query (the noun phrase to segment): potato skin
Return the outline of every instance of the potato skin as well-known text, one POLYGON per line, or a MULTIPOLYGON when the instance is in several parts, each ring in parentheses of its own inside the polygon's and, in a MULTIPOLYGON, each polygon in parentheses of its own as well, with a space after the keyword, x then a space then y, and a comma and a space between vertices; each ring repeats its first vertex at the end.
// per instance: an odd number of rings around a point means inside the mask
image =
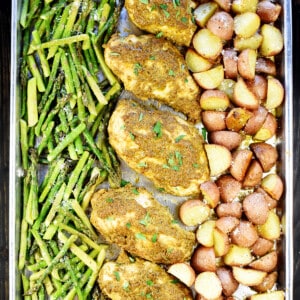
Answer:
POLYGON ((239 202, 231 202, 229 203, 222 203, 217 206, 216 211, 217 214, 219 218, 226 216, 230 216, 238 218, 241 218, 242 214, 242 204, 239 202))
POLYGON ((271 59, 263 57, 259 57, 256 62, 256 66, 255 69, 256 73, 263 73, 267 75, 277 76, 276 75, 276 66, 274 62, 271 59))
POLYGON ((220 193, 221 200, 226 203, 231 202, 236 198, 239 193, 241 189, 241 183, 234 178, 230 175, 221 175, 216 181, 216 185, 218 186, 220 193))
POLYGON ((257 110, 253 111, 253 116, 249 119, 244 128, 244 132, 249 135, 255 135, 258 131, 263 125, 268 114, 268 110, 262 106, 259 106, 257 110))
POLYGON ((272 3, 272 2, 268 0, 263 0, 265 1, 260 1, 257 5, 257 10, 256 12, 259 16, 262 22, 266 23, 270 23, 275 22, 278 18, 280 14, 281 10, 281 5, 279 4, 272 3))
POLYGON ((254 269, 263 271, 267 272, 271 272, 272 271, 276 268, 278 259, 278 255, 276 251, 273 251, 269 253, 250 263, 249 266, 250 267, 254 269))
POLYGON ((232 163, 230 168, 230 172, 233 177, 237 180, 242 182, 246 174, 246 172, 250 164, 253 155, 251 151, 247 149, 242 149, 240 150, 236 150, 232 155, 232 163))
POLYGON ((253 80, 249 80, 246 82, 247 86, 254 95, 261 101, 266 99, 267 95, 267 82, 266 78, 260 75, 255 75, 253 80))
POLYGON ((250 165, 247 170, 243 183, 243 187, 246 188, 256 187, 257 186, 261 184, 261 182, 263 175, 263 170, 260 163, 256 160, 254 158, 250 164, 250 165))
POLYGON ((233 49, 230 48, 222 50, 224 68, 225 76, 225 78, 234 79, 236 79, 238 74, 238 67, 237 63, 238 59, 237 53, 238 52, 233 49))
POLYGON ((230 151, 235 149, 241 144, 242 140, 243 139, 241 134, 237 132, 231 131, 222 130, 218 131, 211 132, 208 134, 208 138, 211 143, 218 144, 226 147, 230 151))
POLYGON ((259 237, 255 243, 253 244, 251 248, 253 252, 256 256, 262 256, 266 254, 273 248, 274 244, 274 242, 263 238, 259 237))
POLYGON ((203 111, 201 114, 201 118, 204 125, 208 132, 214 131, 218 131, 226 129, 226 125, 225 120, 227 113, 222 111, 216 111, 206 110, 208 111, 203 111))
POLYGON ((216 270, 217 275, 219 278, 221 282, 223 290, 224 295, 228 297, 232 295, 237 289, 239 285, 239 284, 235 279, 233 276, 232 271, 231 269, 225 267, 221 267, 216 270))
POLYGON ((256 229, 252 224, 252 223, 247 221, 241 220, 238 226, 232 231, 230 235, 231 239, 232 242, 237 245, 243 247, 250 247, 255 243, 258 238, 258 234, 256 229))
POLYGON ((233 26, 234 24, 232 16, 228 13, 224 11, 218 11, 220 12, 216 12, 208 21, 207 24, 207 28, 214 34, 223 40, 227 41, 231 39, 233 35, 233 26))
POLYGON ((257 291, 258 292, 266 292, 272 289, 277 280, 278 276, 278 273, 275 271, 266 276, 261 284, 254 286, 253 285, 253 289, 257 291))
POLYGON ((215 248, 211 247, 198 246, 195 250, 191 258, 190 262, 192 267, 195 271, 197 273, 208 271, 215 272, 216 270, 216 258, 215 254, 214 249, 215 248))
POLYGON ((240 221, 238 218, 229 216, 224 216, 226 217, 222 217, 217 220, 215 226, 225 233, 228 234, 238 226, 240 221))

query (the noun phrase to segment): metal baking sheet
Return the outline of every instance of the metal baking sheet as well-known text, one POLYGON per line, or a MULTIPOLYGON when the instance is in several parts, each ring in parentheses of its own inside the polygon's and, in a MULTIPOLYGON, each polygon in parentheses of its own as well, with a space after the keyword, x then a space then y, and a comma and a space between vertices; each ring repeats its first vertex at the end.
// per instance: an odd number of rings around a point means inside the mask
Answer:
MULTIPOLYGON (((292 73, 293 69, 292 62, 293 57, 292 48, 292 0, 282 0, 281 2, 283 9, 280 24, 283 34, 285 43, 285 47, 281 57, 279 69, 280 73, 279 77, 285 88, 285 102, 283 108, 283 115, 280 126, 281 130, 278 136, 278 148, 280 155, 279 173, 285 181, 285 193, 281 201, 282 207, 282 224, 284 234, 279 246, 281 250, 281 258, 279 268, 279 288, 285 290, 285 298, 289 300, 293 299, 293 189, 293 86, 292 73)), ((23 175, 21 164, 19 141, 19 123, 20 101, 19 69, 21 42, 21 33, 19 23, 19 19, 21 8, 22 0, 12 0, 11 29, 11 82, 10 88, 11 92, 10 101, 10 159, 9 190, 9 295, 9 299, 22 299, 20 279, 19 273, 17 267, 19 244, 21 213, 21 179, 23 175)))

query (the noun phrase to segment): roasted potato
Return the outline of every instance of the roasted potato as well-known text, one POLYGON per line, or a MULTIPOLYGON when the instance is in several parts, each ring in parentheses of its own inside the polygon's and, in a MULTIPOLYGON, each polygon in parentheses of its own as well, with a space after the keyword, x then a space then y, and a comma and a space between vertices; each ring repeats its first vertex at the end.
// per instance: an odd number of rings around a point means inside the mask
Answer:
POLYGON ((262 22, 267 23, 271 23, 275 22, 278 18, 280 14, 281 10, 281 5, 277 3, 274 3, 268 0, 262 0, 264 1, 260 1, 257 5, 257 9, 256 12, 259 16, 262 22))
POLYGON ((211 2, 201 4, 198 6, 196 8, 193 13, 195 20, 196 23, 201 27, 205 27, 206 23, 215 12, 217 10, 218 6, 216 3, 211 1, 211 2))
POLYGON ((268 113, 266 117, 264 122, 261 127, 256 133, 254 136, 254 139, 262 141, 266 141, 273 137, 275 135, 277 128, 277 121, 273 114, 272 113, 268 113))
POLYGON ((200 190, 203 196, 204 200, 211 208, 215 208, 219 202, 220 200, 220 192, 215 182, 213 181, 207 181, 200 184, 200 190))
POLYGON ((205 144, 204 146, 208 160, 209 163, 210 173, 211 176, 215 176, 219 175, 224 172, 230 167, 232 158, 231 155, 230 151, 225 147, 220 145, 214 144, 205 144))
POLYGON ((258 15, 256 13, 247 11, 249 12, 247 12, 239 14, 234 17, 234 31, 238 37, 244 38, 248 38, 254 35, 259 28, 260 26, 260 19, 258 15))
POLYGON ((244 49, 239 55, 237 64, 239 73, 244 79, 253 80, 255 76, 255 71, 257 55, 256 50, 250 49, 244 49))
POLYGON ((175 277, 185 284, 186 286, 190 287, 194 284, 195 278, 196 277, 194 269, 188 264, 186 263, 178 263, 171 265, 168 269, 168 273, 172 274, 175 277))
POLYGON ((258 238, 258 234, 256 229, 254 225, 252 225, 252 223, 248 221, 241 220, 238 225, 235 228, 230 234, 231 242, 232 242, 237 245, 243 247, 250 247, 255 243, 258 238))
POLYGON ((270 171, 272 167, 276 164, 278 158, 278 154, 277 149, 273 146, 267 143, 263 142, 257 142, 259 143, 254 143, 250 144, 250 148, 253 152, 255 156, 258 160, 260 163, 262 167, 264 172, 266 172, 270 171))
POLYGON ((226 234, 228 234, 238 226, 240 221, 239 219, 234 217, 228 216, 226 217, 222 217, 217 220, 216 221, 215 225, 218 229, 222 231, 226 234))
POLYGON ((218 65, 218 66, 206 71, 196 73, 192 73, 195 80, 199 85, 201 87, 205 89, 216 89, 222 82, 224 78, 224 70, 222 65, 218 65))
POLYGON ((233 12, 238 14, 248 12, 255 12, 257 8, 257 6, 258 0, 233 0, 232 4, 232 8, 231 6, 233 12))
POLYGON ((229 247, 230 243, 228 235, 219 229, 220 228, 215 227, 213 231, 214 246, 214 250, 216 257, 221 257, 226 254, 229 250, 229 247))
POLYGON ((206 299, 216 299, 221 296, 222 292, 222 287, 220 279, 218 277, 215 272, 210 272, 206 271, 201 273, 197 275, 195 282, 195 291, 206 299), (206 288, 209 286, 211 288, 206 288))
POLYGON ((234 87, 236 82, 234 80, 230 79, 224 79, 218 87, 218 90, 225 92, 225 93, 231 101, 233 98, 233 93, 234 87))
POLYGON ((255 260, 249 264, 249 268, 250 267, 254 269, 263 271, 268 273, 272 271, 276 268, 278 259, 278 255, 276 251, 273 251, 255 260))
POLYGON ((231 8, 231 0, 214 0, 214 2, 216 2, 221 8, 227 12, 229 12, 231 8))
POLYGON ((246 286, 254 286, 262 283, 262 282, 267 275, 267 272, 256 270, 250 268, 246 268, 236 267, 234 265, 233 270, 233 275, 236 280, 240 283, 246 286))
POLYGON ((268 204, 269 209, 272 209, 277 207, 278 203, 278 201, 272 198, 263 188, 259 187, 258 186, 255 190, 255 192, 257 192, 263 194, 264 197, 268 204))
POLYGON ((261 184, 261 182, 263 175, 263 170, 260 163, 256 160, 255 159, 251 161, 250 165, 247 170, 246 174, 244 178, 242 186, 245 188, 250 188, 255 187, 261 184))
POLYGON ((241 183, 235 179, 235 178, 228 174, 220 176, 216 181, 216 184, 219 189, 221 200, 226 203, 231 202, 233 202, 238 195, 241 189, 241 183))
POLYGON ((208 110, 206 111, 202 111, 201 115, 201 119, 203 123, 203 124, 208 132, 214 131, 218 131, 226 129, 226 125, 225 120, 227 113, 222 111, 214 111, 208 110))
POLYGON ((252 116, 248 121, 244 128, 244 132, 249 135, 255 135, 258 131, 263 125, 265 121, 268 114, 268 112, 263 106, 259 106, 257 110, 253 111, 253 115, 252 116))
MULTIPOLYGON (((270 273, 266 276, 261 284, 254 286, 253 287, 254 290, 261 293, 269 291, 273 288, 276 282, 278 277, 278 274, 275 270, 274 272, 270 273)), ((266 298, 262 299, 265 300, 265 299, 266 298)), ((271 299, 273 300, 273 298, 271 299)))
POLYGON ((244 80, 243 80, 242 77, 238 78, 237 82, 234 86, 233 95, 233 101, 237 106, 251 110, 255 110, 258 109, 259 105, 259 101, 258 99, 251 91, 247 86, 244 80))
POLYGON ((222 52, 224 68, 225 76, 226 78, 235 79, 237 78, 238 72, 238 67, 237 63, 238 59, 237 53, 238 52, 233 49, 229 48, 228 49, 224 49, 222 52))
POLYGON ((275 291, 259 294, 255 294, 250 297, 250 300, 283 300, 285 299, 285 295, 283 291, 277 290, 279 291, 275 291))
POLYGON ((276 66, 274 61, 268 58, 263 57, 259 57, 256 62, 255 72, 258 73, 263 73, 267 75, 276 76, 276 66))
POLYGON ((250 221, 254 224, 260 224, 260 225, 264 224, 267 220, 269 212, 269 209, 267 201, 266 201, 264 196, 260 193, 255 192, 246 196, 243 201, 243 210, 249 220, 250 221))
POLYGON ((269 77, 268 79, 267 96, 264 106, 267 108, 265 109, 271 110, 278 107, 282 104, 284 97, 284 89, 280 81, 277 79, 273 77, 269 77))
POLYGON ((222 203, 217 206, 216 211, 217 214, 219 218, 227 216, 233 216, 231 217, 241 218, 242 214, 242 204, 239 202, 231 202, 229 203, 222 203))
POLYGON ((198 273, 206 271, 216 272, 216 259, 215 252, 213 247, 210 247, 198 246, 193 253, 193 254, 191 258, 191 265, 196 272, 198 273))
POLYGON ((217 275, 219 278, 220 279, 223 290, 224 295, 228 297, 232 295, 237 289, 239 285, 239 284, 235 279, 233 276, 232 270, 228 268, 225 267, 221 267, 216 270, 217 275))
POLYGON ((202 223, 207 220, 210 214, 210 208, 200 200, 198 199, 191 199, 186 201, 180 206, 179 211, 179 216, 182 222, 183 223, 188 226, 194 226, 202 223))
POLYGON ((274 26, 269 24, 265 24, 261 26, 261 34, 263 37, 262 43, 260 47, 260 53, 261 55, 266 57, 273 56, 278 54, 282 51, 283 47, 283 39, 282 34, 280 30, 274 26))
POLYGON ((201 72, 209 70, 212 66, 212 63, 206 59, 204 58, 194 50, 190 48, 189 48, 186 53, 185 58, 186 63, 190 71, 195 72, 201 72))
POLYGON ((214 131, 209 133, 208 136, 209 141, 212 143, 224 146, 230 151, 237 148, 240 145, 242 141, 242 136, 240 133, 231 131, 222 130, 220 131, 214 131))
POLYGON ((270 195, 273 199, 278 200, 280 199, 283 192, 284 187, 283 186, 283 182, 279 175, 275 174, 271 173, 273 174, 269 174, 262 179, 261 187, 270 195))
POLYGON ((268 86, 266 78, 260 75, 255 75, 253 80, 250 80, 246 82, 246 84, 249 89, 257 98, 257 99, 261 101, 266 99, 268 86))
POLYGON ((214 60, 218 58, 219 54, 220 55, 223 48, 222 40, 217 36, 213 34, 210 30, 206 29, 201 29, 194 35, 193 40, 192 42, 195 49, 201 56, 210 60, 214 60))
POLYGON ((239 51, 241 51, 247 49, 251 49, 255 50, 259 48, 261 45, 263 38, 261 34, 257 33, 254 34, 254 35, 248 38, 244 38, 236 36, 234 39, 233 44, 234 42, 234 48, 239 51))
POLYGON ((227 115, 225 120, 226 126, 229 130, 233 131, 238 132, 245 126, 247 122, 252 116, 252 112, 240 107, 234 107, 236 108, 232 108, 227 115))
POLYGON ((253 260, 250 249, 246 247, 236 246, 238 245, 232 244, 231 243, 229 250, 225 256, 224 257, 224 263, 229 266, 245 266, 249 264, 253 260))
POLYGON ((218 11, 209 19, 206 26, 210 31, 221 39, 227 41, 231 39, 233 35, 234 23, 232 16, 228 13, 224 11, 218 11))
POLYGON ((274 242, 270 240, 269 240, 259 237, 255 243, 251 248, 254 255, 258 256, 262 256, 268 253, 274 246, 274 242))
POLYGON ((275 240, 279 238, 281 233, 281 229, 279 216, 274 212, 272 211, 270 211, 268 215, 267 221, 263 224, 261 225, 257 225, 257 229, 260 236, 261 237, 262 237, 269 240, 275 240))
POLYGON ((232 154, 232 163, 229 171, 234 178, 239 181, 243 181, 246 174, 248 168, 251 162, 253 156, 252 151, 251 151, 247 149, 242 149, 238 150, 234 150, 236 151, 232 154))
MULTIPOLYGON (((202 93, 202 94, 200 98, 200 107, 204 110, 212 111, 213 110, 220 111, 224 111, 229 107, 230 103, 228 96, 223 92, 219 90, 207 90, 202 93)), ((200 74, 202 73, 197 73, 193 75, 200 74)))
POLYGON ((213 247, 214 243, 213 235, 213 231, 215 227, 216 221, 214 220, 208 220, 198 226, 196 233, 196 238, 199 244, 200 244, 206 247, 213 247))

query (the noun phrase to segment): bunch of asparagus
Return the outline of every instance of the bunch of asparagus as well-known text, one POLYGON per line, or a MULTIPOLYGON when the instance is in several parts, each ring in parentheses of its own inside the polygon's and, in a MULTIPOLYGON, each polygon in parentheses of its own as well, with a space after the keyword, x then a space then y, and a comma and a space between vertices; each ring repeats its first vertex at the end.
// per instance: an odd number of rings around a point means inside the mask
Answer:
POLYGON ((25 299, 72 299, 77 295, 77 299, 86 299, 91 297, 91 292, 104 259, 106 246, 98 244, 98 237, 91 225, 86 213, 92 193, 101 182, 108 180, 112 188, 121 184, 119 165, 114 152, 108 143, 106 129, 108 120, 117 98, 121 90, 121 86, 105 63, 101 46, 109 39, 115 28, 120 13, 120 4, 113 0, 94 1, 90 0, 23 0, 20 22, 22 29, 22 58, 20 71, 21 85, 21 106, 20 137, 23 168, 25 172, 23 183, 23 203, 19 257, 18 266, 21 274, 25 299))

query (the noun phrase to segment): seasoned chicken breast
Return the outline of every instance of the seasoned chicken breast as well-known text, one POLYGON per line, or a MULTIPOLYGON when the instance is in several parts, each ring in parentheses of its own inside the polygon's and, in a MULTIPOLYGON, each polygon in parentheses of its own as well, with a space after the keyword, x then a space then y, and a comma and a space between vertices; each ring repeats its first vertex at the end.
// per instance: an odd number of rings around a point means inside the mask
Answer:
POLYGON ((116 244, 130 253, 150 261, 158 263, 171 264, 188 260, 192 253, 195 242, 195 233, 184 230, 174 220, 168 209, 160 204, 145 188, 135 188, 131 186, 127 186, 123 188, 104 190, 100 190, 93 195, 91 202, 92 207, 91 218, 91 222, 100 233, 105 237, 108 242, 116 244))
POLYGON ((102 292, 112 300, 123 300, 127 299, 136 300, 144 299, 167 300, 167 299, 174 300, 192 300, 193 298, 190 290, 185 286, 169 274, 159 266, 151 262, 141 260, 137 260, 134 262, 121 263, 117 262, 108 262, 104 264, 99 273, 98 282, 102 292))
POLYGON ((120 100, 118 105, 112 115, 108 126, 109 138, 110 143, 121 158, 133 169, 137 172, 141 173, 151 180, 157 188, 161 188, 168 193, 179 196, 188 196, 197 195, 200 193, 199 184, 209 179, 209 169, 206 154, 203 148, 203 140, 197 129, 192 125, 181 118, 167 111, 151 110, 132 101, 128 100, 120 100))
POLYGON ((200 89, 190 74, 186 65, 183 57, 176 47, 164 39, 159 39, 152 35, 144 35, 140 36, 130 35, 126 38, 122 38, 114 35, 105 47, 105 59, 108 65, 115 74, 124 82, 125 88, 133 93, 139 98, 143 100, 154 99, 170 106, 176 110, 185 114, 192 120, 199 120, 200 116, 200 108, 199 99, 200 89))
POLYGON ((142 0, 144 1, 136 0, 125 0, 125 6, 132 22, 141 29, 151 33, 161 35, 171 40, 179 45, 189 46, 194 33, 197 27, 192 21, 191 6, 191 0, 142 0))

